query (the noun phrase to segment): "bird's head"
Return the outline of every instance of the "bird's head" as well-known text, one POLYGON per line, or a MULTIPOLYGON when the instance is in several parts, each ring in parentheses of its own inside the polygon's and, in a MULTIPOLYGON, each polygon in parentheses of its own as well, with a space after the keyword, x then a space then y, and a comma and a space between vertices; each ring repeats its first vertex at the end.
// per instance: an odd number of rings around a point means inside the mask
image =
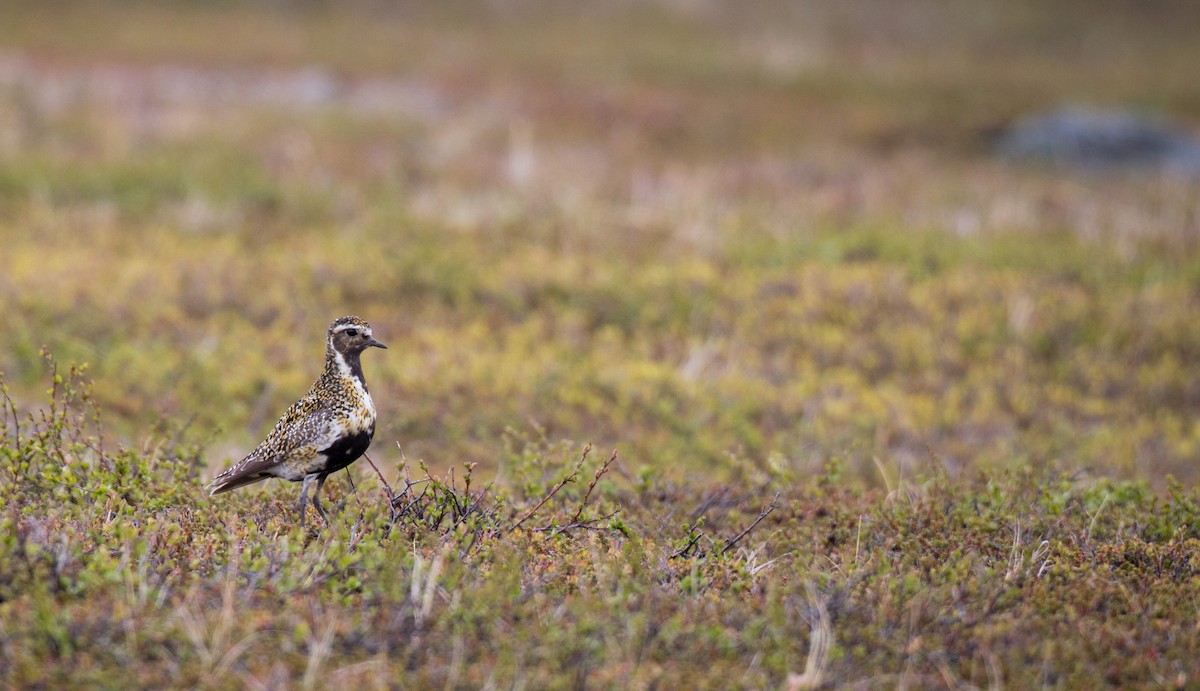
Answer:
POLYGON ((328 344, 330 349, 339 354, 356 356, 369 347, 387 348, 387 346, 373 337, 371 326, 364 320, 356 316, 346 316, 336 320, 330 325, 328 333, 328 344))

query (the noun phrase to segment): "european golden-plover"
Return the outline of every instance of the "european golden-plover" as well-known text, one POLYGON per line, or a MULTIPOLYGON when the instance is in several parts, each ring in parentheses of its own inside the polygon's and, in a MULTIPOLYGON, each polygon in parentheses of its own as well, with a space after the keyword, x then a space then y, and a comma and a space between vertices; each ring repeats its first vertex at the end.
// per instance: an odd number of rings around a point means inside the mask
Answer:
POLYGON ((328 475, 347 466, 364 454, 372 440, 376 423, 376 410, 364 379, 360 358, 362 352, 370 347, 387 348, 373 337, 371 326, 358 316, 347 316, 338 319, 330 325, 327 335, 324 371, 306 394, 289 408, 278 421, 269 435, 246 457, 216 477, 209 486, 211 496, 272 477, 303 483, 299 501, 300 523, 304 525, 306 502, 311 485, 317 483, 310 501, 327 524, 330 518, 317 498, 328 475))

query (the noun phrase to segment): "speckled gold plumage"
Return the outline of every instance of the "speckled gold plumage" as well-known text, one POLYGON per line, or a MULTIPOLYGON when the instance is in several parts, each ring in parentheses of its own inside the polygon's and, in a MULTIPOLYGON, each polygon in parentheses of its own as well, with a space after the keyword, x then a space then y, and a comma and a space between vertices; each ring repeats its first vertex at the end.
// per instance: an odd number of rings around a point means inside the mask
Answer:
POLYGON ((209 487, 213 495, 272 477, 303 482, 300 500, 300 523, 304 523, 305 501, 311 482, 318 483, 311 502, 322 516, 327 517, 317 497, 327 475, 351 464, 367 450, 375 430, 376 410, 362 374, 360 355, 368 347, 387 347, 372 337, 370 324, 358 317, 348 315, 333 322, 328 329, 324 370, 306 394, 292 405, 278 421, 269 435, 247 456, 214 479, 209 487))

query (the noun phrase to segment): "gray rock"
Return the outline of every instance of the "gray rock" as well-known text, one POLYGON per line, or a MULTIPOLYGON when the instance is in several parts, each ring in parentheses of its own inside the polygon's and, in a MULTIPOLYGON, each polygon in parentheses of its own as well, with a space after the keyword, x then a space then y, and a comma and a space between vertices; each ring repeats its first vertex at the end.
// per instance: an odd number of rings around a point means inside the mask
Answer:
POLYGON ((1186 132, 1154 118, 1123 111, 1080 108, 1065 108, 1020 119, 1004 131, 996 141, 996 154, 1010 159, 1043 163, 1069 168, 1088 170, 1139 169, 1200 176, 1200 141, 1186 132))

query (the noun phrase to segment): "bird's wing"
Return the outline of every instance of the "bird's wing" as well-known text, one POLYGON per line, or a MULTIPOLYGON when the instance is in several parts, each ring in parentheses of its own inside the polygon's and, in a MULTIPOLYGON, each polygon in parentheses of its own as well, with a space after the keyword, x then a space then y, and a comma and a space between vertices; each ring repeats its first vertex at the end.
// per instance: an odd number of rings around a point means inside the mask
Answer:
POLYGON ((213 480, 210 486, 210 494, 216 494, 275 475, 265 472, 290 462, 302 463, 315 457, 320 450, 328 447, 337 436, 333 423, 333 413, 324 407, 306 413, 303 399, 290 408, 278 422, 264 441, 246 457, 213 480))

